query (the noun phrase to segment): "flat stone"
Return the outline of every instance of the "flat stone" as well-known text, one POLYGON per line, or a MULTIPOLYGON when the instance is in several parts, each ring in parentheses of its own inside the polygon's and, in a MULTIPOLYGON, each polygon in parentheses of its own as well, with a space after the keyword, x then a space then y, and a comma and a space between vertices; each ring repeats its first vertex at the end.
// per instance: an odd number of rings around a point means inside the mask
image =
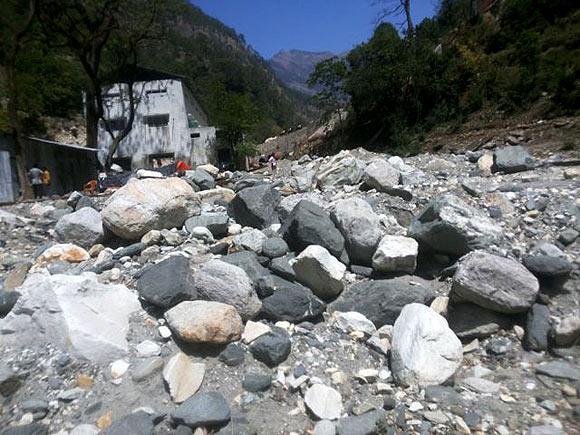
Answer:
POLYGON ((528 312, 527 314, 526 327, 526 332, 523 343, 525 348, 528 350, 539 351, 546 351, 548 348, 548 337, 550 330, 550 310, 546 305, 534 304, 528 312))
POLYGON ((575 381, 580 381, 580 368, 576 365, 574 365, 568 362, 559 360, 555 360, 536 366, 536 372, 550 377, 567 379, 575 381))
POLYGON ((201 427, 208 428, 218 428, 227 425, 231 418, 231 412, 228 403, 220 393, 216 392, 199 393, 191 397, 179 406, 172 414, 172 418, 175 423, 179 425, 181 424, 193 428, 201 427))
POLYGON ((334 420, 339 418, 342 412, 343 407, 342 402, 342 397, 339 392, 332 388, 321 384, 313 384, 306 392, 304 398, 305 403, 308 408, 317 418, 322 419, 334 420))
POLYGON ((384 411, 380 410, 374 410, 358 416, 352 416, 340 418, 337 423, 337 435, 369 435, 381 433, 386 430, 385 417, 384 411))
POLYGON ((271 327, 269 325, 259 322, 254 322, 250 320, 246 324, 242 336, 242 340, 245 344, 249 344, 259 337, 271 331, 271 327))
POLYGON ((203 381, 205 374, 205 364, 201 363, 194 363, 188 356, 180 352, 170 358, 163 370, 163 377, 168 386, 170 394, 174 402, 178 403, 182 403, 198 391, 203 381))
POLYGON ((358 331, 362 332, 369 336, 374 334, 376 332, 376 328, 374 324, 362 314, 357 312, 343 312, 335 311, 332 315, 330 322, 335 324, 340 329, 347 333, 358 331))
POLYGON ((242 383, 242 387, 247 391, 252 392, 260 392, 268 390, 271 386, 272 380, 270 375, 260 373, 250 372, 244 376, 242 383))
POLYGON ((161 350, 160 346, 156 343, 150 340, 145 340, 136 346, 137 353, 138 351, 139 356, 144 357, 149 357, 156 356, 160 354, 161 350))
POLYGON ((482 378, 472 377, 463 380, 462 383, 463 386, 475 392, 485 394, 495 394, 499 393, 500 385, 498 384, 482 378))
POLYGON ((137 364, 133 372, 131 377, 134 382, 142 382, 148 379, 158 372, 162 370, 164 366, 164 360, 160 357, 153 357, 145 360, 137 364))

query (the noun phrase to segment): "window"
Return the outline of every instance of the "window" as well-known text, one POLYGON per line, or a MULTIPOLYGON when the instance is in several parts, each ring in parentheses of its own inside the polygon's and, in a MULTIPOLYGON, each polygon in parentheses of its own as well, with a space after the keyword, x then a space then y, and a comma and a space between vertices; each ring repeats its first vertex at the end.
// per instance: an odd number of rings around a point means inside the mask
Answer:
POLYGON ((107 123, 112 131, 120 131, 124 129, 126 125, 127 120, 123 117, 118 117, 120 118, 114 118, 107 120, 107 123))
POLYGON ((194 132, 190 134, 190 137, 193 138, 198 138, 200 137, 200 133, 198 132, 194 132))
POLYGON ((157 115, 152 115, 144 116, 143 119, 143 123, 146 125, 150 127, 164 127, 168 125, 169 121, 169 114, 159 114, 157 115))
POLYGON ((153 94, 163 94, 167 93, 167 89, 151 89, 153 90, 148 90, 145 92, 147 96, 153 94))

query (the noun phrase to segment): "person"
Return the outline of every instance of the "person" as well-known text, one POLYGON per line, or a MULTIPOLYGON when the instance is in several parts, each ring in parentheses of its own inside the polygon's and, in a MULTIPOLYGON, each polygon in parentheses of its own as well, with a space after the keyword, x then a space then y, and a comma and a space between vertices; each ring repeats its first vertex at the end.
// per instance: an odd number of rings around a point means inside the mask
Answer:
POLYGON ((277 161, 273 153, 268 160, 269 164, 270 162, 272 172, 275 173, 276 173, 277 163, 277 161))
POLYGON ((48 168, 46 166, 42 168, 42 173, 43 193, 46 197, 47 196, 49 195, 51 182, 51 174, 48 168))
POLYGON ((29 171, 28 175, 33 189, 34 198, 39 199, 42 197, 43 183, 42 179, 43 171, 38 167, 39 165, 35 163, 29 171))

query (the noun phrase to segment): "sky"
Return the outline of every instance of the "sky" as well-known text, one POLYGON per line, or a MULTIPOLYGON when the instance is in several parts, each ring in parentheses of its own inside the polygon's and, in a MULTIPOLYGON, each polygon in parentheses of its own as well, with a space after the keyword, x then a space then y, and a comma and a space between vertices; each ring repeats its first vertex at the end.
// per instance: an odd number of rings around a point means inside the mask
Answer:
MULTIPOLYGON (((265 58, 269 59, 280 50, 298 49, 308 51, 330 51, 336 53, 342 53, 367 40, 372 34, 381 8, 373 4, 373 0, 189 0, 200 8, 207 14, 216 18, 245 36, 246 41, 265 58)), ((419 23, 423 18, 434 15, 437 0, 416 0, 411 2, 414 23, 419 23)), ((398 24, 403 19, 393 19, 398 24)))

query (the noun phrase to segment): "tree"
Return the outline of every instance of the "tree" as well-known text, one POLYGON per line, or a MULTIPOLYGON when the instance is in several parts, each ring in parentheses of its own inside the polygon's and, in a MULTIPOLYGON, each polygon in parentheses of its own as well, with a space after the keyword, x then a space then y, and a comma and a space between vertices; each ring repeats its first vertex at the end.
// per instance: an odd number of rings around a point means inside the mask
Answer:
POLYGON ((20 95, 18 82, 17 61, 22 52, 26 39, 29 35, 37 15, 37 8, 38 4, 36 0, 14 0, 3 6, 3 10, 1 24, 2 58, 0 63, 4 66, 8 91, 7 113, 9 126, 14 142, 17 171, 23 198, 31 198, 31 190, 28 180, 26 168, 26 148, 23 138, 23 131, 19 111, 19 100, 20 95))
POLYGON ((382 21, 388 17, 398 17, 404 14, 405 18, 406 26, 406 34, 408 38, 412 37, 414 33, 414 27, 411 12, 411 4, 410 0, 375 0, 374 3, 383 6, 379 16, 379 21, 382 21))

